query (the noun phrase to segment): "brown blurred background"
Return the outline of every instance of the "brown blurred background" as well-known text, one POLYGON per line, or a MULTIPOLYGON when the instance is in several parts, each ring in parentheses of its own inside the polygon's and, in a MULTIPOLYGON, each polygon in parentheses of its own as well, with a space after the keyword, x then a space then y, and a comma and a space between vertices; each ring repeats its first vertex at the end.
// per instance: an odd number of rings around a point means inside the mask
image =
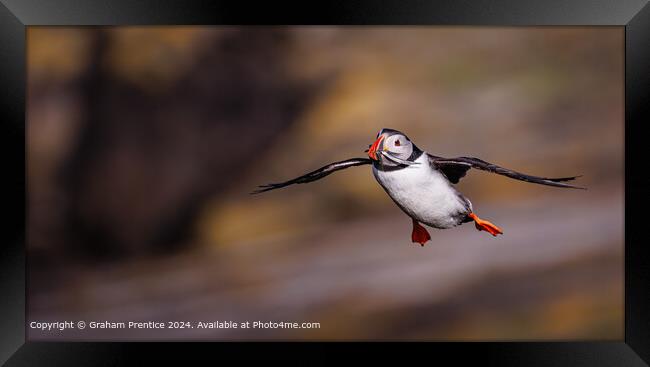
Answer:
POLYGON ((67 330, 61 333, 28 329, 29 339, 307 339, 474 340, 623 339, 623 29, 619 27, 75 27, 28 27, 28 319, 36 321, 265 321, 320 322, 320 329, 67 330), (585 175, 579 181, 588 191, 566 190, 528 184, 481 172, 472 172, 458 185, 480 214, 504 229, 505 235, 495 238, 468 225, 444 231, 430 230, 433 239, 424 248, 410 242, 411 223, 377 185, 368 167, 355 167, 313 183, 253 196, 248 194, 256 185, 295 177, 334 161, 360 156, 383 126, 404 131, 421 148, 440 156, 472 155, 523 172, 545 176, 585 175))

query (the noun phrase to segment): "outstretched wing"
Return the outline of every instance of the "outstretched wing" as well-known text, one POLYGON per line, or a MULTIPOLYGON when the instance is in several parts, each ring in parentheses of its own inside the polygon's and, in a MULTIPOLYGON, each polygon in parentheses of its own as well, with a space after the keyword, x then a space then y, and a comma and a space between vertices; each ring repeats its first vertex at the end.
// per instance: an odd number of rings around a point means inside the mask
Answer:
POLYGON ((471 168, 479 169, 511 178, 527 182, 557 187, 581 189, 585 188, 567 184, 562 182, 570 181, 581 176, 575 176, 556 178, 551 178, 534 176, 521 173, 472 157, 445 158, 435 156, 428 154, 430 163, 443 172, 450 182, 454 183, 458 183, 460 179, 465 176, 467 171, 471 168))
POLYGON ((302 184, 318 180, 336 171, 355 166, 370 164, 372 164, 372 160, 367 158, 353 158, 343 161, 332 163, 304 175, 288 181, 280 183, 274 183, 258 186, 258 189, 252 192, 251 194, 256 194, 288 186, 294 184, 302 184))

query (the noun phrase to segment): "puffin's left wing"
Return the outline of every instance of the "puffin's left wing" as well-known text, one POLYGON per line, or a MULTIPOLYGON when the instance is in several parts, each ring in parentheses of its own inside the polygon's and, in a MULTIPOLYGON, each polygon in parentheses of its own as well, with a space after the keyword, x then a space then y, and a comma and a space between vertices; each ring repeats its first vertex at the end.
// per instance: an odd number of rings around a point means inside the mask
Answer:
POLYGON ((332 163, 304 175, 288 181, 280 183, 273 183, 259 186, 257 190, 250 193, 255 194, 288 186, 294 184, 302 184, 318 180, 336 171, 355 166, 370 164, 372 164, 372 160, 367 158, 353 158, 343 161, 332 163))
POLYGON ((430 163, 443 172, 450 182, 454 183, 458 183, 460 178, 464 177, 467 171, 471 168, 479 169, 511 178, 532 183, 557 187, 581 189, 585 188, 567 184, 562 182, 573 180, 579 176, 575 176, 556 178, 551 178, 534 176, 521 173, 472 157, 467 157, 445 158, 435 156, 428 154, 430 163))

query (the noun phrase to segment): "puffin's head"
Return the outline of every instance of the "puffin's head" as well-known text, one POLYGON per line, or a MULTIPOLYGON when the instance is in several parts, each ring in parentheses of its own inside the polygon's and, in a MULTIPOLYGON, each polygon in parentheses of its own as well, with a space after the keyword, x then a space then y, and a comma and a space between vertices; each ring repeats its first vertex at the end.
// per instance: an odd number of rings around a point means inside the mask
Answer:
POLYGON ((406 135, 396 130, 384 128, 377 135, 375 142, 371 145, 367 151, 369 157, 373 160, 389 166, 406 165, 418 164, 410 160, 415 149, 417 149, 406 135))

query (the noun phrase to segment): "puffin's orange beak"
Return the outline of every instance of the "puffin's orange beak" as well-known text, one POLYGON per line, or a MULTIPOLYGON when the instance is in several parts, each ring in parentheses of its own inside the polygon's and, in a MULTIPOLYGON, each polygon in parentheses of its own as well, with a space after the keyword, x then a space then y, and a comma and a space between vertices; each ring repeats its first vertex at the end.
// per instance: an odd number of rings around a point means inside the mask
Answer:
POLYGON ((371 159, 376 160, 378 160, 376 153, 379 146, 381 142, 384 138, 384 135, 381 135, 372 145, 369 149, 368 151, 368 155, 371 159))

